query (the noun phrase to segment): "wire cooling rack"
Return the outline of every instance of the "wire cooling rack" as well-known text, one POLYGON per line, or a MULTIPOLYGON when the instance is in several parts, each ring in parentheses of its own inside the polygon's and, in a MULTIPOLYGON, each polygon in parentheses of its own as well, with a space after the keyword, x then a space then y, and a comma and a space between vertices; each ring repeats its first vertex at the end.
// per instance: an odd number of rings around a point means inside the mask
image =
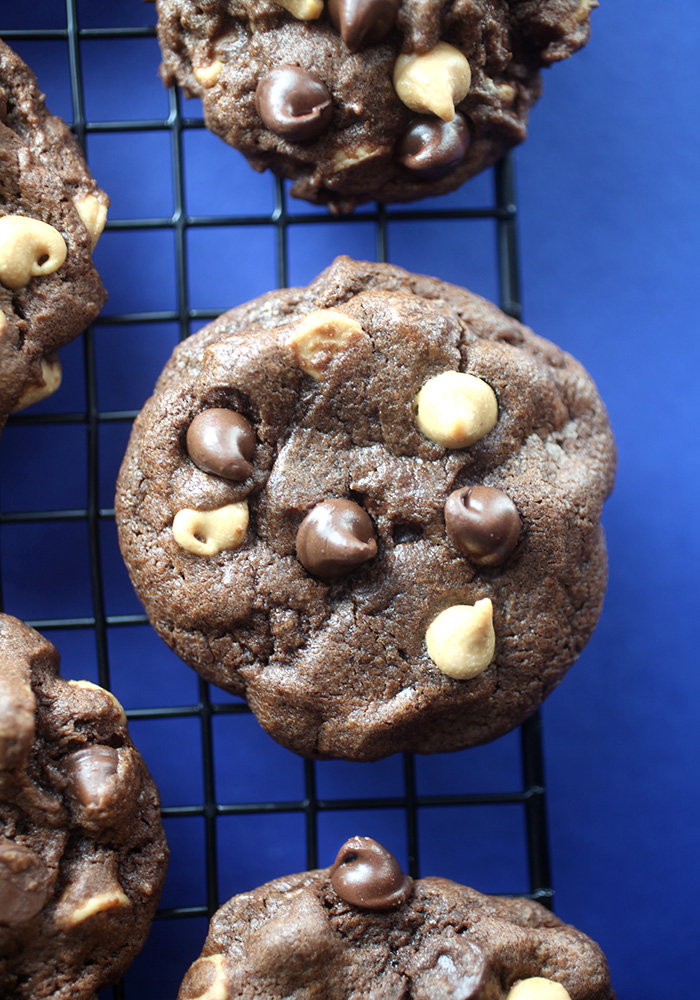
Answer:
POLYGON ((425 758, 405 754, 371 765, 303 761, 269 741, 243 703, 200 681, 156 639, 131 590, 117 550, 112 501, 114 480, 132 421, 175 343, 221 312, 274 286, 308 282, 340 252, 397 263, 466 285, 500 301, 502 309, 519 319, 520 301, 514 168, 511 156, 452 195, 407 207, 369 206, 343 218, 287 198, 287 183, 254 173, 236 153, 204 130, 200 105, 161 87, 152 6, 129 0, 96 5, 88 0, 45 1, 23 11, 0 12, 0 34, 33 67, 51 110, 70 121, 99 182, 113 198, 109 221, 94 255, 111 298, 94 327, 62 352, 65 378, 59 394, 9 421, 0 446, 0 599, 5 609, 49 636, 62 654, 64 676, 86 676, 115 691, 126 707, 132 733, 162 791, 164 823, 173 854, 168 880, 149 942, 123 982, 105 993, 116 998, 174 997, 183 973, 202 947, 208 915, 228 896, 288 872, 330 863, 342 841, 357 833, 373 835, 390 847, 410 874, 442 874, 488 892, 528 895, 552 905, 540 716, 488 747, 425 758))

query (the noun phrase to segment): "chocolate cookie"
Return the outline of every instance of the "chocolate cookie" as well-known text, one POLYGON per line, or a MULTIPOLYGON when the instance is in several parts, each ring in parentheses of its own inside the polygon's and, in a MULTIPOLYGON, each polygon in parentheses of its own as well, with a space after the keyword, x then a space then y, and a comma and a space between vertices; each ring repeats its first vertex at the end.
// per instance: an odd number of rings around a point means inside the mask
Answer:
POLYGON ((0 995, 6 1000, 31 1000, 49 996, 54 1000, 92 1000, 100 989, 121 976, 145 942, 165 877, 168 853, 160 817, 158 793, 143 761, 130 740, 122 707, 111 693, 87 681, 66 681, 59 675, 59 655, 50 642, 16 619, 0 614, 0 995))
POLYGON ((597 622, 606 582, 606 552, 599 514, 614 481, 615 449, 606 413, 592 381, 576 361, 482 299, 460 288, 389 266, 340 258, 308 287, 276 291, 232 310, 177 347, 134 426, 117 485, 116 510, 122 552, 136 590, 160 636, 206 679, 248 700, 263 727, 279 742, 304 756, 372 760, 398 751, 445 752, 500 737, 537 709, 581 651, 597 622))
POLYGON ((348 1000, 359 997, 392 1000, 614 1000, 606 960, 597 944, 538 904, 527 899, 490 897, 446 879, 435 877, 413 880, 402 872, 395 858, 373 839, 356 836, 343 845, 332 867, 288 876, 231 899, 214 914, 201 956, 190 968, 180 988, 177 1000, 212 1000, 225 997, 306 1000, 348 1000))
POLYGON ((527 115, 541 93, 541 69, 572 54, 588 40, 590 12, 596 0, 327 0, 157 0, 159 38, 163 59, 160 72, 167 86, 176 83, 203 101, 205 123, 215 133, 242 152, 257 171, 267 169, 295 181, 291 194, 344 212, 367 200, 408 201, 451 191, 526 138, 527 115))
POLYGON ((73 339, 97 317, 107 296, 92 260, 92 250, 105 224, 108 200, 89 173, 78 144, 63 121, 47 111, 34 74, 10 48, 0 40, 0 431, 8 414, 50 394, 60 385, 61 369, 56 350, 73 339))

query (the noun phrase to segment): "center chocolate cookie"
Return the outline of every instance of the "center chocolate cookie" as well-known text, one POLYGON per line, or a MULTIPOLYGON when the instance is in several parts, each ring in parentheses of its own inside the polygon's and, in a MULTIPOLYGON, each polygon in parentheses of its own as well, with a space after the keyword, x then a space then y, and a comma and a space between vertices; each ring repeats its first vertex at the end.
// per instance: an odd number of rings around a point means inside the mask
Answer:
POLYGON ((15 618, 0 614, 0 996, 5 1000, 95 1000, 99 989, 117 981, 145 943, 165 878, 168 852, 160 816, 158 793, 144 762, 129 737, 124 711, 114 695, 90 682, 66 680, 59 675, 59 655, 49 641, 15 618))
POLYGON ((293 179, 292 195, 346 212, 366 200, 409 201, 450 191, 498 159, 509 148, 525 139, 528 115, 541 91, 540 69, 572 54, 588 40, 590 12, 598 0, 327 0, 156 0, 164 81, 202 99, 206 126, 244 154, 253 167, 293 179))
POLYGON ((304 756, 371 760, 402 750, 432 752, 458 749, 497 738, 532 714, 580 653, 598 620, 606 581, 606 554, 599 513, 614 480, 615 452, 607 415, 591 380, 574 359, 468 291, 392 267, 340 258, 309 287, 273 292, 226 314, 177 348, 135 424, 118 482, 116 510, 122 553, 151 622, 165 641, 205 678, 246 699, 272 738, 304 756))
POLYGON ((214 914, 201 957, 191 966, 180 988, 178 1000, 223 1000, 227 998, 279 1000, 354 1000, 361 997, 376 1000, 614 1000, 607 964, 597 944, 534 901, 491 897, 441 877, 413 879, 403 873, 392 854, 369 837, 353 837, 342 846, 332 867, 284 877, 229 900, 214 914))

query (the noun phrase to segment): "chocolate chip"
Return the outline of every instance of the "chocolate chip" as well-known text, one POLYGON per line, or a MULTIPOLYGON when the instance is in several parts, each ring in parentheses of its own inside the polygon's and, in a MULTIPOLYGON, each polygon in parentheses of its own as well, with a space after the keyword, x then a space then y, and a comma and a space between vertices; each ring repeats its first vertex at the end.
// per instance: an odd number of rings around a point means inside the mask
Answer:
POLYGON ((0 842, 0 925, 13 926, 28 921, 38 914, 51 896, 51 874, 38 856, 28 848, 3 838, 0 842))
POLYGON ((414 118, 399 138, 396 149, 396 160, 412 172, 426 178, 436 179, 445 175, 457 166, 463 158, 470 141, 469 128, 463 116, 458 112, 451 121, 444 121, 436 117, 424 116, 414 118))
POLYGON ((223 408, 210 408, 199 413, 189 426, 186 439, 189 456, 196 465, 205 472, 217 475, 227 479, 239 481, 246 479, 253 472, 253 466, 249 463, 253 456, 256 441, 254 429, 247 419, 235 411, 223 408))
POLYGON ((399 0, 329 0, 328 9, 331 21, 340 34, 347 48, 352 52, 371 45, 378 44, 387 38, 394 26, 399 6, 399 0))
POLYGON ((340 897, 347 903, 368 909, 388 909, 400 907, 408 898, 412 891, 413 881, 411 877, 403 873, 395 857, 379 843, 368 837, 353 837, 342 846, 331 869, 331 884, 340 897))
POLYGON ((376 555, 377 548, 376 537, 373 524, 365 510, 357 503, 344 499, 333 499, 318 504, 306 515, 297 532, 296 549, 299 560, 308 571, 324 578, 345 574, 376 555))
POLYGON ((454 546, 476 564, 487 566, 501 565, 517 545, 521 524, 519 514, 513 502, 507 494, 495 488, 480 485, 457 490, 450 494, 445 504, 444 512, 447 535, 454 546))
POLYGON ((331 95, 325 84, 314 74, 297 66, 283 65, 274 68, 263 76, 257 85, 255 97, 257 111, 265 125, 275 134, 291 141, 307 141, 317 138, 329 127, 333 112, 331 95))
POLYGON ((118 772, 118 751, 111 747, 96 745, 76 752, 66 759, 64 766, 68 784, 68 792, 84 806, 100 804, 105 796, 107 782, 118 772))

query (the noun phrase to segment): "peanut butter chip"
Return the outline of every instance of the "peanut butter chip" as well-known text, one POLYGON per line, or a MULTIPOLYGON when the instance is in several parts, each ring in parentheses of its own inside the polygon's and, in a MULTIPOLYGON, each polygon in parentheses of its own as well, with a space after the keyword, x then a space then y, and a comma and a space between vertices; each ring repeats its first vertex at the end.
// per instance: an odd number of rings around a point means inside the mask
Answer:
POLYGON ((68 680, 67 682, 70 686, 86 690, 100 692, 104 695, 108 702, 111 702, 117 714, 119 725, 127 726, 127 717, 123 707, 119 701, 113 693, 87 680, 68 680))
POLYGON ((96 857, 77 859, 71 879, 56 904, 55 917, 58 928, 71 929, 99 914, 131 907, 131 903, 119 882, 117 864, 115 856, 107 853, 96 857))
POLYGON ((532 977, 520 981, 511 989, 507 996, 507 1000, 571 1000, 570 995, 563 985, 554 981, 538 977, 532 977))
POLYGON ((344 353, 361 337, 366 336, 359 322, 336 310, 328 309, 310 313, 299 322, 287 342, 294 354, 296 362, 301 369, 317 381, 322 379, 334 358, 344 353))
POLYGON ((447 448, 461 448, 469 446, 484 436, 496 424, 498 417, 498 406, 495 393, 485 381, 471 374, 455 371, 447 371, 427 381, 415 398, 416 420, 419 428, 426 437, 447 448))
POLYGON ((445 42, 439 42, 432 50, 423 54, 400 54, 396 60, 393 79, 395 89, 400 100, 413 111, 436 115, 444 121, 451 121, 455 115, 455 106, 466 97, 471 83, 471 71, 468 60, 459 50, 445 42))
POLYGON ((228 1000, 229 994, 225 974, 223 954, 215 954, 197 960, 189 969, 182 984, 179 996, 180 1000, 228 1000))
POLYGON ((62 236, 54 227, 35 219, 19 215, 6 215, 0 219, 0 283, 13 290, 18 290, 27 286, 32 277, 51 275, 64 263, 67 253, 67 246, 62 236))
POLYGON ((83 223, 91 236, 91 248, 94 249, 105 226, 107 214, 107 206, 96 196, 91 193, 81 198, 74 199, 74 204, 83 223))
POLYGON ((39 381, 29 385, 13 408, 12 412, 17 412, 53 394, 60 386, 62 379, 62 369, 60 360, 56 353, 41 359, 41 375, 39 381))
POLYGON ((495 636, 492 617, 492 603, 489 598, 476 601, 474 605, 455 605, 446 609, 435 618, 428 628, 425 636, 428 655, 442 672, 453 679, 462 680, 473 678, 485 670, 492 661, 495 650, 495 636))
POLYGON ((231 550, 241 546, 248 526, 248 505, 243 501, 209 511, 199 511, 187 508, 178 511, 173 521, 172 529, 175 540, 179 546, 197 555, 210 556, 225 550, 231 550))
POLYGON ((113 910, 129 908, 131 904, 128 898, 120 887, 115 888, 94 896, 77 905, 64 919, 64 923, 70 926, 75 926, 86 921, 96 914, 113 910))
POLYGON ((337 173, 343 170, 349 169, 374 157, 381 156, 384 151, 380 148, 373 148, 368 146, 360 145, 353 150, 338 149, 333 155, 332 160, 332 167, 333 173, 337 173))
POLYGON ((289 11, 296 18, 302 20, 310 20, 317 19, 323 11, 323 0, 274 0, 275 3, 289 11))
POLYGON ((206 66, 199 66, 195 68, 193 74, 196 80, 206 89, 210 88, 215 85, 220 77, 223 66, 222 62, 218 59, 206 66))

